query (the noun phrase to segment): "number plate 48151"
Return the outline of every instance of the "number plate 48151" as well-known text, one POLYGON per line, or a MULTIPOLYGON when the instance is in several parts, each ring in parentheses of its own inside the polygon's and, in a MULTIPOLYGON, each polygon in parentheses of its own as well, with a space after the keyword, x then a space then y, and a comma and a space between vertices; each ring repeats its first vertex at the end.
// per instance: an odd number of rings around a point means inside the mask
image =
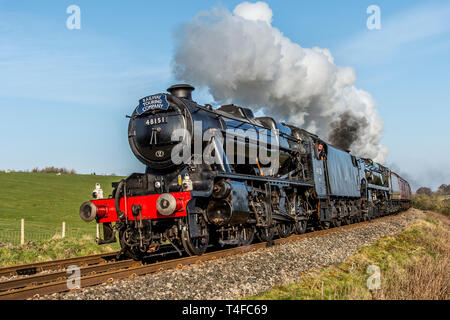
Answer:
POLYGON ((146 124, 147 126, 161 124, 168 123, 168 118, 167 116, 165 116, 160 117, 156 117, 150 118, 146 120, 146 124))

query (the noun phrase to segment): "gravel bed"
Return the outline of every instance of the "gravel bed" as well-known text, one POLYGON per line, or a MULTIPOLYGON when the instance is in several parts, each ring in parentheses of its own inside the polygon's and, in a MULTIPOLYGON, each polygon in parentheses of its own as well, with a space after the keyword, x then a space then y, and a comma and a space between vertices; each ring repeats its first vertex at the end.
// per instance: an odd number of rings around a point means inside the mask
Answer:
POLYGON ((354 254, 359 247, 365 246, 382 237, 400 232, 417 219, 423 217, 424 213, 415 209, 411 209, 408 214, 399 215, 383 221, 375 220, 365 226, 312 238, 307 238, 302 240, 222 259, 207 262, 197 265, 187 266, 182 268, 115 282, 70 292, 50 295, 39 299, 58 299, 95 300, 112 299, 129 300, 142 299, 149 300, 168 299, 172 300, 185 299, 235 299, 259 293, 278 285, 299 281, 302 273, 314 268, 323 268, 330 265, 341 263, 354 254))

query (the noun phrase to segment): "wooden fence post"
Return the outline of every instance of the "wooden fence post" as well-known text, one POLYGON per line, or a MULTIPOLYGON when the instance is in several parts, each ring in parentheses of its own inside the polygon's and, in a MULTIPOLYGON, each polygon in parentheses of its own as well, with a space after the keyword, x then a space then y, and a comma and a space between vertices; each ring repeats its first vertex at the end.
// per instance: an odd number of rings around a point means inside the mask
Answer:
POLYGON ((65 238, 66 224, 65 222, 62 222, 62 238, 65 238))
POLYGON ((99 225, 97 222, 96 227, 96 238, 99 239, 100 238, 100 234, 99 225))
POLYGON ((24 245, 24 237, 25 239, 24 234, 24 219, 21 219, 21 233, 20 244, 23 245, 24 245))

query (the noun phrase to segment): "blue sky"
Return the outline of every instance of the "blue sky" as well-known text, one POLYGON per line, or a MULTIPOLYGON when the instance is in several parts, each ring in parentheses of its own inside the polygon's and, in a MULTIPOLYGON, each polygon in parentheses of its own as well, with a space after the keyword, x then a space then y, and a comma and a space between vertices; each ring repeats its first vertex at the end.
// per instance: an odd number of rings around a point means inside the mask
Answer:
MULTIPOLYGON (((170 69, 174 43, 173 36, 182 23, 190 20, 199 12, 220 5, 232 11, 241 1, 132 1, 126 2, 73 0, 69 1, 19 1, 0 0, 0 169, 24 170, 50 165, 71 168, 83 173, 114 173, 124 175, 143 170, 143 166, 134 157, 128 146, 126 114, 130 114, 140 97, 164 90, 174 82, 170 69), (81 7, 81 30, 66 29, 66 8, 73 3, 81 7)), ((450 184, 450 1, 287 1, 267 1, 273 11, 273 25, 293 41, 304 47, 317 46, 330 49, 337 65, 354 67, 358 79, 356 86, 371 93, 378 104, 378 110, 385 122, 383 144, 389 148, 387 163, 418 185, 427 185, 435 188, 444 183, 450 184), (367 7, 373 3, 381 8, 381 31, 369 31, 366 27, 367 7)), ((203 89, 193 95, 200 103, 209 103, 211 98, 203 89)))

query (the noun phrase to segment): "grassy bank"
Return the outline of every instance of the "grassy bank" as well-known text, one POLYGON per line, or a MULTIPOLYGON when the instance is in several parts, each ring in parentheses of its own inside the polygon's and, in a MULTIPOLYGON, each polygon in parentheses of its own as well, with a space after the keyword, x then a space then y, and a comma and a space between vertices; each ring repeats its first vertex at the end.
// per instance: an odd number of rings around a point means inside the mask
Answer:
POLYGON ((349 259, 345 263, 322 270, 316 270, 303 275, 300 282, 274 288, 272 290, 250 298, 255 300, 266 299, 363 299, 450 299, 450 241, 449 229, 450 219, 444 215, 433 213, 427 213, 426 218, 420 220, 396 236, 382 238, 370 246, 361 248, 357 254, 349 259), (379 289, 369 290, 367 286, 368 279, 374 272, 368 273, 368 266, 379 267, 381 278, 379 289))
POLYGON ((16 246, 8 244, 0 244, 0 267, 4 267, 16 265, 27 264, 38 262, 55 260, 88 255, 118 251, 120 246, 117 243, 112 245, 98 246, 95 242, 93 237, 88 236, 84 236, 79 239, 68 238, 62 239, 55 239, 44 241, 29 242, 23 246, 16 246))
POLYGON ((62 222, 66 222, 66 236, 77 238, 86 233, 95 236, 95 223, 88 224, 82 221, 79 216, 79 208, 82 203, 91 199, 93 190, 96 183, 100 183, 104 191, 104 195, 108 196, 112 191, 111 183, 122 179, 121 177, 107 176, 81 175, 63 174, 59 176, 51 173, 0 173, 0 242, 16 243, 20 235, 20 220, 25 218, 25 240, 47 240, 57 233, 61 234, 62 222))

